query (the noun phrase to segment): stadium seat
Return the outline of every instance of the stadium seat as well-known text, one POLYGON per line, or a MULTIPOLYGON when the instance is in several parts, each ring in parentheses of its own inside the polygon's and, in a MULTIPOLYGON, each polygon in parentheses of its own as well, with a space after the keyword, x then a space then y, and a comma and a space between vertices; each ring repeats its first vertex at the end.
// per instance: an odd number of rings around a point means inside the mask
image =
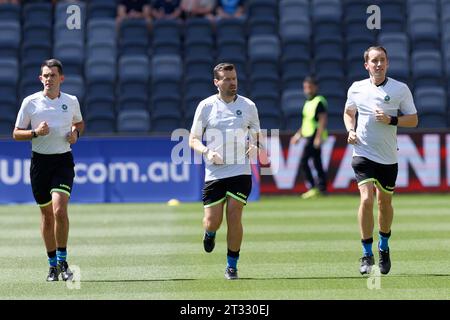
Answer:
POLYGON ((118 74, 119 78, 118 81, 119 89, 119 93, 122 97, 125 94, 132 96, 137 96, 142 97, 148 99, 148 89, 150 77, 150 64, 149 60, 147 56, 136 56, 123 56, 119 59, 118 68, 119 73, 118 74))
MULTIPOLYGON (((319 78, 332 77, 337 77, 344 78, 345 74, 344 72, 345 60, 339 58, 337 54, 336 57, 325 57, 327 58, 318 57, 314 60, 315 64, 314 67, 314 71, 315 75, 319 78)), ((362 57, 357 60, 363 60, 362 57)))
POLYGON ((364 60, 362 56, 360 59, 351 60, 347 61, 347 66, 346 64, 347 72, 347 77, 348 83, 352 83, 355 81, 359 81, 365 79, 369 77, 368 72, 365 68, 364 65, 364 60))
POLYGON ((309 21, 309 0, 280 0, 279 4, 279 8, 280 24, 281 24, 285 21, 309 21))
POLYGON ((265 17, 269 16, 278 15, 278 4, 275 2, 271 0, 249 0, 247 5, 248 11, 248 15, 252 17, 265 17))
POLYGON ((196 38, 192 37, 184 42, 184 49, 185 59, 193 59, 199 57, 207 57, 213 59, 215 56, 215 49, 213 40, 210 38, 196 38))
POLYGON ((108 41, 114 44, 116 43, 116 24, 114 18, 91 18, 87 23, 87 35, 88 43, 99 42, 104 42, 108 41))
POLYGON ((255 35, 249 37, 248 44, 248 55, 250 60, 262 59, 277 62, 280 56, 280 43, 278 37, 271 35, 255 35))
POLYGON ((146 96, 139 96, 130 94, 126 94, 124 95, 119 97, 118 110, 119 112, 123 110, 144 110, 149 111, 149 104, 148 100, 146 96))
POLYGON ((52 24, 53 18, 53 7, 51 3, 27 3, 23 5, 23 21, 31 23, 32 22, 42 22, 46 21, 52 24))
POLYGON ((86 58, 92 60, 101 60, 116 64, 117 58, 117 48, 116 44, 108 40, 104 41, 98 40, 99 41, 92 42, 88 41, 86 49, 86 58))
POLYGON ((311 25, 308 20, 304 21, 288 20, 283 20, 285 21, 280 21, 279 26, 279 35, 282 42, 292 41, 296 41, 309 43, 311 34, 311 25))
POLYGON ((301 127, 302 115, 302 108, 305 102, 305 98, 303 94, 299 88, 283 90, 281 102, 282 109, 285 119, 284 129, 292 132, 296 131, 301 127))
POLYGON ((274 35, 278 36, 278 21, 276 17, 274 16, 266 16, 264 17, 250 17, 248 20, 248 32, 249 36, 256 35, 274 35))
POLYGON ((19 22, 15 21, 0 21, 0 57, 5 58, 14 58, 18 56, 21 39, 21 26, 19 22))
POLYGON ((325 36, 318 38, 314 38, 314 44, 313 46, 314 50, 313 54, 316 59, 326 59, 330 58, 333 59, 337 59, 344 60, 344 42, 343 38, 338 36, 337 37, 331 36, 333 37, 326 37, 325 36))
POLYGON ((125 132, 136 133, 140 132, 145 133, 150 130, 150 116, 147 110, 123 110, 118 113, 117 122, 117 126, 118 132, 125 133, 125 132))
POLYGON ((445 119, 447 114, 447 108, 446 93, 443 87, 432 86, 432 87, 427 86, 423 87, 416 87, 414 91, 414 100, 418 113, 420 116, 428 114, 432 114, 439 115, 445 119))
POLYGON ((235 18, 229 18, 227 19, 219 19, 216 23, 216 38, 218 43, 228 39, 232 39, 245 40, 247 35, 246 28, 246 23, 245 19, 235 18))
POLYGON ((181 46, 181 24, 177 20, 163 19, 159 19, 154 21, 153 26, 153 42, 152 49, 154 55, 165 54, 180 54, 181 46))
POLYGON ((152 132, 166 135, 174 130, 181 128, 185 127, 184 126, 183 118, 179 117, 152 117, 151 123, 152 121, 151 130, 152 132))
POLYGON ((10 96, 16 99, 17 95, 17 89, 19 78, 19 67, 17 58, 0 58, 0 82, 1 96, 5 97, 10 96))
POLYGON ((284 89, 293 88, 300 90, 301 84, 304 78, 311 73, 310 58, 305 57, 293 58, 282 58, 281 63, 281 74, 282 86, 284 89))
POLYGON ((206 97, 215 93, 217 90, 214 85, 211 76, 207 78, 199 79, 201 78, 196 77, 191 80, 190 75, 186 75, 184 86, 185 97, 196 96, 202 96, 206 97))
POLYGON ((253 73, 250 78, 250 84, 249 82, 251 96, 253 97, 260 94, 264 94, 268 92, 275 93, 279 94, 278 93, 280 88, 279 78, 278 76, 273 74, 269 74, 262 76, 256 77, 253 73))
POLYGON ((259 116, 272 116, 281 117, 282 115, 281 109, 279 105, 279 98, 277 92, 261 92, 252 94, 252 99, 256 106, 257 107, 259 116))
POLYGON ((194 17, 186 20, 184 28, 184 38, 186 42, 202 39, 205 40, 213 40, 214 34, 212 22, 207 19, 202 17, 194 17))
POLYGON ((236 38, 229 38, 217 39, 217 43, 218 61, 226 61, 232 57, 235 59, 240 59, 247 60, 247 48, 245 39, 242 39, 238 37, 236 38))
POLYGON ((279 116, 263 115, 259 117, 260 121, 260 125, 261 129, 270 130, 276 129, 277 130, 281 130, 285 127, 284 126, 282 119, 282 115, 280 114, 279 116))
POLYGON ((211 83, 213 82, 212 78, 214 78, 212 74, 214 66, 214 60, 210 56, 204 55, 197 56, 193 56, 185 57, 184 71, 185 75, 185 83, 188 77, 191 81, 197 79, 208 79, 211 83))
POLYGON ((382 32, 378 37, 378 41, 382 46, 386 48, 389 58, 394 56, 400 58, 409 59, 409 54, 410 50, 409 39, 407 35, 403 33, 397 32, 392 32, 386 33, 382 32))
POLYGON ((112 95, 96 96, 90 96, 88 95, 85 100, 84 106, 84 110, 83 110, 85 114, 87 119, 93 119, 100 118, 114 120, 115 118, 115 109, 116 111, 115 100, 112 95))
POLYGON ((108 135, 116 133, 116 120, 114 115, 100 115, 102 116, 97 116, 90 118, 86 120, 86 129, 85 134, 90 135, 108 135))
POLYGON ((304 36, 298 35, 300 36, 292 36, 286 35, 281 41, 281 51, 282 59, 294 59, 299 58, 301 59, 306 58, 310 59, 310 51, 311 45, 309 36, 304 36))
POLYGON ((389 56, 389 52, 388 51, 389 61, 389 66, 388 75, 393 78, 400 81, 407 83, 409 83, 411 72, 410 63, 410 59, 409 54, 407 58, 406 58, 394 56, 389 56))
POLYGON ((21 15, 21 8, 19 4, 7 3, 0 3, 0 21, 20 21, 21 15))
POLYGON ((102 18, 115 18, 117 13, 116 3, 115 1, 101 0, 91 0, 88 6, 88 15, 89 19, 102 18))
POLYGON ((428 85, 442 85, 443 69, 441 52, 437 50, 419 50, 412 52, 411 61, 413 81, 415 86, 428 85))
POLYGON ((409 34, 411 38, 412 49, 417 50, 440 49, 440 30, 439 26, 438 19, 424 16, 425 17, 418 17, 413 19, 409 19, 409 34))
POLYGON ((29 43, 39 43, 37 44, 52 46, 52 26, 51 21, 25 21, 23 25, 23 41, 22 45, 29 43))
POLYGON ((119 33, 119 40, 118 42, 120 55, 148 55, 149 45, 149 34, 146 22, 144 19, 126 19, 120 24, 119 33))
POLYGON ((83 103, 85 92, 85 87, 83 78, 81 76, 73 75, 66 75, 64 81, 61 85, 61 90, 66 93, 71 95, 75 95, 77 97, 80 104, 84 104, 83 103))
POLYGON ((366 49, 374 45, 374 38, 372 34, 366 33, 360 33, 362 34, 355 35, 350 38, 348 37, 345 45, 347 53, 345 58, 348 60, 352 60, 363 59, 363 56, 366 49))
POLYGON ((41 82, 40 82, 38 78, 34 79, 22 79, 20 82, 20 98, 21 100, 25 98, 27 96, 43 90, 43 86, 41 82))
POLYGON ((420 115, 419 119, 418 128, 423 129, 443 129, 448 128, 447 122, 445 117, 444 117, 440 114, 426 114, 424 115, 420 115))
POLYGON ((343 117, 342 114, 338 115, 330 114, 328 114, 327 121, 327 129, 333 131, 342 131, 346 129, 343 121, 343 117))
POLYGON ((40 64, 45 60, 52 56, 52 48, 51 44, 45 42, 37 41, 31 41, 27 42, 24 42, 21 47, 21 55, 22 65, 27 65, 38 71, 32 75, 38 75, 39 73, 40 64))
POLYGON ((156 55, 152 57, 151 66, 152 76, 154 83, 160 80, 167 79, 181 81, 183 73, 183 68, 181 59, 179 55, 156 55))
POLYGON ((406 13, 406 5, 404 0, 385 0, 376 4, 379 6, 382 13, 381 28, 382 32, 387 33, 395 32, 404 33, 406 30, 406 19, 405 21, 406 13))
POLYGON ((340 0, 316 0, 311 2, 311 8, 312 18, 313 24, 324 22, 332 22, 339 23, 342 18, 342 8, 340 0))
POLYGON ((158 95, 156 92, 152 98, 151 109, 152 118, 156 118, 167 117, 177 118, 177 117, 181 119, 183 116, 183 110, 181 100, 179 97, 174 96, 170 96, 158 95))
POLYGON ((70 10, 72 5, 76 5, 79 9, 81 22, 81 28, 83 31, 85 24, 87 15, 86 14, 86 3, 82 1, 58 1, 55 6, 54 14, 54 18, 55 24, 60 24, 64 23, 65 24, 68 17, 74 12, 76 12, 74 10, 70 10))
POLYGON ((80 29, 67 29, 67 25, 65 20, 60 22, 55 22, 53 29, 53 33, 55 45, 61 42, 72 43, 79 44, 84 46, 85 38, 85 28, 83 27, 80 29))
POLYGON ((63 62, 64 70, 64 74, 69 75, 76 75, 83 76, 83 70, 85 58, 84 55, 85 51, 84 48, 84 44, 70 41, 65 41, 61 40, 56 43, 53 48, 53 53, 55 58, 63 62))
POLYGON ((97 58, 93 58, 89 57, 85 64, 85 74, 87 82, 90 83, 96 81, 100 81, 109 82, 112 84, 116 81, 116 77, 117 73, 116 68, 116 60, 112 60, 97 58))

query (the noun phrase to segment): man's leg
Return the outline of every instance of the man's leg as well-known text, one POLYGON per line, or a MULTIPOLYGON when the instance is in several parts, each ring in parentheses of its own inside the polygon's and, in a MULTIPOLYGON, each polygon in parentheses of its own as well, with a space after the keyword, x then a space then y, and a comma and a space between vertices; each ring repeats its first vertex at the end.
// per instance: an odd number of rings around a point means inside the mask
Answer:
POLYGON ((379 241, 378 245, 379 253, 379 266, 381 274, 386 274, 390 272, 391 265, 389 249, 388 241, 390 237, 391 233, 391 227, 393 219, 392 194, 387 192, 382 191, 377 188, 378 215, 379 233, 379 241))
POLYGON ((300 167, 304 176, 304 178, 309 184, 311 189, 315 187, 315 181, 312 174, 311 169, 308 162, 312 155, 312 146, 308 138, 308 142, 305 145, 303 152, 303 154, 300 161, 300 167))
POLYGON ((242 215, 244 203, 231 197, 228 197, 227 202, 226 212, 227 222, 227 246, 228 250, 227 255, 227 266, 226 275, 228 279, 237 279, 237 261, 238 263, 240 249, 243 237, 242 215))
POLYGON ((326 185, 327 183, 326 178, 326 174, 323 168, 323 166, 321 156, 321 148, 319 147, 318 149, 314 149, 313 158, 315 168, 317 172, 318 178, 318 187, 321 192, 324 193, 326 192, 326 185))
POLYGON ((70 270, 66 261, 67 259, 67 247, 69 231, 68 205, 69 201, 69 196, 65 193, 54 191, 56 192, 52 192, 52 196, 53 210, 55 218, 55 235, 57 247, 57 257, 59 270, 62 274, 63 281, 69 280, 74 276, 70 270))
POLYGON ((224 201, 220 202, 212 206, 208 206, 204 208, 204 212, 203 225, 205 232, 203 243, 204 243, 204 248, 206 252, 210 252, 214 249, 216 232, 219 229, 223 219, 223 215, 224 201))
POLYGON ((373 253, 372 249, 373 237, 374 220, 373 216, 374 194, 374 187, 373 182, 367 182, 359 186, 360 196, 360 204, 358 212, 358 218, 360 230, 360 233, 363 251, 363 256, 361 259, 360 274, 369 274, 374 263, 373 253))

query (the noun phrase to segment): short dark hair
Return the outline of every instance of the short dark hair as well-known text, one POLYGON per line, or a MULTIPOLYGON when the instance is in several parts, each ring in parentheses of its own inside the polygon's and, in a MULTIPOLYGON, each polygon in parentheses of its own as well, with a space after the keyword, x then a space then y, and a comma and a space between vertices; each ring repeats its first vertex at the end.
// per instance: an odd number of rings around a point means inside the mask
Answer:
POLYGON ((364 61, 367 62, 368 60, 369 52, 372 50, 383 51, 385 54, 387 59, 387 50, 382 46, 370 46, 364 53, 364 61))
POLYGON ((312 84, 316 86, 318 85, 316 78, 312 75, 308 75, 310 76, 306 76, 303 81, 303 82, 307 82, 312 84))
POLYGON ((45 60, 41 65, 41 73, 42 75, 43 67, 45 67, 45 66, 50 68, 53 67, 57 67, 58 71, 60 75, 63 75, 63 69, 62 64, 59 60, 55 59, 47 59, 49 60, 45 60))
POLYGON ((213 71, 214 75, 214 79, 220 80, 220 77, 219 72, 224 71, 231 71, 236 69, 234 65, 235 64, 224 62, 226 63, 221 63, 215 66, 214 70, 213 71))

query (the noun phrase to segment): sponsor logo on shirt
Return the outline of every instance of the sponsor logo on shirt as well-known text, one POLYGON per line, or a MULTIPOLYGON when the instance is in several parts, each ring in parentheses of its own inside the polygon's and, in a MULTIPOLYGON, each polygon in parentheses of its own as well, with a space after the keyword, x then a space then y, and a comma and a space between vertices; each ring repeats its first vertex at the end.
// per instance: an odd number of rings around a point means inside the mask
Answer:
POLYGON ((237 110, 236 113, 236 114, 238 117, 242 117, 242 111, 241 110, 237 110))
POLYGON ((387 95, 384 97, 384 100, 387 104, 390 100, 390 97, 391 96, 387 95))
POLYGON ((64 111, 62 112, 67 112, 68 108, 69 107, 65 104, 64 103, 61 107, 61 109, 64 111))

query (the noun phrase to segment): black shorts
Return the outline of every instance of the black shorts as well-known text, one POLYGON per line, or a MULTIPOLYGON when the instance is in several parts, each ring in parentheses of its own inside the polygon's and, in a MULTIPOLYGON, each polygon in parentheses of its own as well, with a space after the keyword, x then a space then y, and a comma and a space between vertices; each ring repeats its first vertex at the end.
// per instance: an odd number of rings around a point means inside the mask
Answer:
POLYGON ((42 207, 50 204, 52 200, 51 193, 55 191, 67 194, 69 197, 72 190, 73 182, 75 174, 73 157, 71 152, 60 154, 53 154, 49 155, 32 152, 30 172, 31 182, 33 195, 38 205, 42 207))
POLYGON ((370 160, 364 157, 354 156, 352 162, 352 166, 355 173, 355 176, 359 186, 368 182, 375 182, 378 188, 387 193, 394 193, 395 186, 398 170, 398 164, 381 164, 370 160))
POLYGON ((240 175, 227 178, 209 181, 205 183, 202 194, 202 198, 203 202, 205 208, 213 206, 221 202, 225 201, 227 196, 229 196, 245 204, 247 203, 247 199, 250 194, 252 187, 252 179, 251 175, 240 175))

